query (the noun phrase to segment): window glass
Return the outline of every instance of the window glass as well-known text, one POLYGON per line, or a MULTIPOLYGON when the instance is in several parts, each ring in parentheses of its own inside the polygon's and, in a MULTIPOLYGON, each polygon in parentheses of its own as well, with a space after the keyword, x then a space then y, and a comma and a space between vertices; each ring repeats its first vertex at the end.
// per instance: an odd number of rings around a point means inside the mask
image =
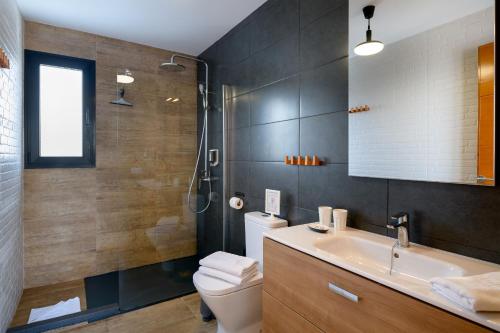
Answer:
POLYGON ((39 87, 40 91, 39 107, 40 135, 40 157, 83 157, 83 72, 80 70, 44 65, 40 65, 40 83, 39 87))

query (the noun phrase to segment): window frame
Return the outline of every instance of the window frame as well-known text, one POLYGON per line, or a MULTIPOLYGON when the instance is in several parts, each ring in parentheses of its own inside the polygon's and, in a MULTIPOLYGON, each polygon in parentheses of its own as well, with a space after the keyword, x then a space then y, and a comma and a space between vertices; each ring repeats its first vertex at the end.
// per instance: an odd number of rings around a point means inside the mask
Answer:
POLYGON ((95 146, 95 120, 96 98, 96 66, 94 60, 85 59, 54 54, 30 50, 25 49, 24 96, 24 112, 25 119, 24 123, 25 139, 25 169, 50 168, 94 168, 96 151, 95 146), (40 111, 39 105, 40 99, 40 65, 45 65, 75 69, 82 71, 83 102, 82 109, 82 136, 82 148, 83 156, 79 157, 44 157, 40 156, 40 127, 39 129, 40 111))

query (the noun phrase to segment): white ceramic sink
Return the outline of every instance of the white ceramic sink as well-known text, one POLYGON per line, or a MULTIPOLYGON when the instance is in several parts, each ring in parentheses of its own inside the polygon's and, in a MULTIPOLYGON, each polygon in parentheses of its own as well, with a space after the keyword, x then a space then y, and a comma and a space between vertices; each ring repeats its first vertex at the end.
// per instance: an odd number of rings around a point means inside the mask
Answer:
POLYGON ((434 277, 464 276, 464 270, 458 266, 433 257, 425 254, 421 249, 403 248, 395 247, 392 254, 393 266, 391 272, 391 254, 394 241, 389 242, 385 239, 376 240, 363 238, 354 236, 337 236, 329 238, 318 240, 313 244, 316 248, 329 254, 339 257, 356 265, 377 270, 382 273, 397 276, 427 281, 434 277))
POLYGON ((292 227, 271 229, 265 233, 265 237, 376 282, 465 318, 500 332, 500 312, 473 312, 464 309, 433 291, 429 280, 434 277, 471 276, 500 270, 500 265, 471 258, 429 247, 411 243, 409 248, 394 248, 394 252, 398 256, 393 258, 393 269, 390 275, 391 259, 391 250, 395 242, 394 238, 349 228, 345 231, 336 232, 331 230, 323 234, 319 234, 310 230, 306 224, 292 227))

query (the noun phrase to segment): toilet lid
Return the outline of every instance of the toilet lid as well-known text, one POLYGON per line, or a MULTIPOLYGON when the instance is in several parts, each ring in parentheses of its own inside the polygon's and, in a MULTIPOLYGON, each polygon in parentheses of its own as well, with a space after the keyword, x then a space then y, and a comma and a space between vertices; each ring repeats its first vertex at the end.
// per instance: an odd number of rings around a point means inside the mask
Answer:
POLYGON ((199 292, 206 295, 217 296, 225 295, 234 292, 256 285, 262 283, 263 276, 261 272, 259 272, 249 281, 243 284, 239 285, 235 285, 227 282, 220 279, 208 276, 201 273, 198 271, 193 274, 193 281, 198 291, 199 292))

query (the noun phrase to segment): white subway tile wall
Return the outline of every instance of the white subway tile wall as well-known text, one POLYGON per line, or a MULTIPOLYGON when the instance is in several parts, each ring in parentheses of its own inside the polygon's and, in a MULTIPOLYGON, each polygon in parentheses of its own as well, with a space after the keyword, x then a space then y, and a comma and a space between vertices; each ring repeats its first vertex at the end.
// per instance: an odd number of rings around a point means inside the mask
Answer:
POLYGON ((476 183, 477 127, 478 101, 477 92, 477 47, 494 40, 494 7, 487 9, 386 46, 384 51, 374 56, 351 58, 349 68, 349 107, 368 104, 372 111, 349 115, 349 175, 386 178, 465 183, 476 183))
POLYGON ((22 109, 23 39, 23 22, 15 0, 1 0, 0 5, 0 46, 10 58, 10 69, 0 69, 0 332, 5 332, 14 314, 23 290, 23 230, 21 214, 22 210, 22 171, 23 167, 22 140, 22 109))

